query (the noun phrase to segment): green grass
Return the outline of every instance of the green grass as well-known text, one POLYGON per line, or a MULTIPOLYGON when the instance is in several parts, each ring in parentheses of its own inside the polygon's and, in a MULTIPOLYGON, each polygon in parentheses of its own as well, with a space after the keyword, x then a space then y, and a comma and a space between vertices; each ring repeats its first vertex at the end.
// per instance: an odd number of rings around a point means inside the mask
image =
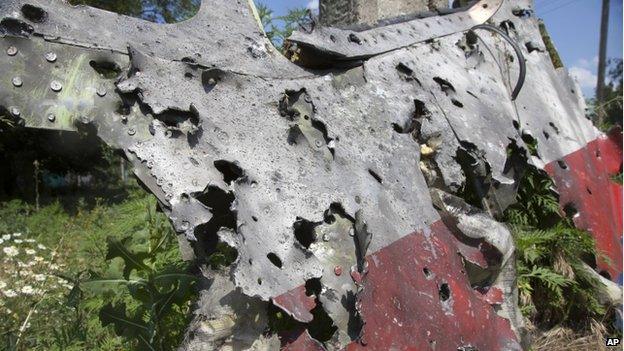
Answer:
POLYGON ((172 349, 178 345, 188 321, 190 302, 195 292, 190 274, 186 274, 189 268, 180 258, 174 233, 165 215, 156 211, 156 199, 134 186, 125 200, 116 204, 105 204, 101 200, 89 208, 83 202, 77 203, 77 212, 69 214, 60 203, 53 203, 36 210, 33 206, 18 200, 0 203, 0 235, 3 235, 0 250, 7 250, 0 255, 0 350, 85 350, 172 349), (123 307, 129 318, 133 318, 149 328, 148 348, 123 326, 107 322, 106 311, 119 310, 123 307), (123 253, 141 256, 142 262, 138 269, 127 269, 123 259, 114 255, 113 246, 122 242, 123 253), (145 282, 149 289, 138 289, 130 284, 98 285, 92 281, 102 277, 145 282), (168 294, 168 300, 157 300, 159 294, 168 294), (170 279, 172 272, 178 279, 170 279))

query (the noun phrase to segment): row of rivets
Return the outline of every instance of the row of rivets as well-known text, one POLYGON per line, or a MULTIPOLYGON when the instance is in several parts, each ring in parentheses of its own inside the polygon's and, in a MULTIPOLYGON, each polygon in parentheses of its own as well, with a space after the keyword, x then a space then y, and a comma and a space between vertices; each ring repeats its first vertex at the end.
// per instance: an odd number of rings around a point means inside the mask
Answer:
MULTIPOLYGON (((53 52, 47 52, 44 56, 47 61, 50 62, 55 62, 57 58, 57 55, 53 52)), ((15 56, 18 52, 18 49, 14 46, 9 46, 6 51, 7 55, 11 56, 15 56)))
MULTIPOLYGON (((54 80, 50 83, 50 87, 54 92, 58 92, 62 90, 62 84, 58 81, 54 80)), ((12 82, 15 87, 21 87, 23 84, 21 77, 17 76, 12 78, 12 82)), ((96 89, 97 96, 104 97, 107 93, 106 89, 104 87, 100 87, 96 89)))
MULTIPOLYGON (((62 85, 59 81, 54 80, 50 83, 50 87, 54 92, 58 92, 62 90, 62 85)), ((21 87, 23 84, 21 77, 17 76, 12 78, 12 84, 16 87, 21 87)))
MULTIPOLYGON (((59 81, 53 80, 50 84, 51 90, 55 92, 60 92, 62 89, 62 85, 59 81)), ((44 56, 47 61, 51 63, 55 62, 57 59, 57 55, 53 52, 47 52, 44 56)), ((17 76, 12 78, 12 84, 16 87, 20 87, 23 85, 23 81, 21 77, 17 76)), ((18 53, 18 49, 14 46, 9 46, 6 51, 7 55, 14 56, 18 53)), ((18 117, 20 116, 21 112, 18 107, 11 107, 10 112, 13 116, 18 117)), ((104 87, 99 87, 96 91, 97 95, 101 97, 105 96, 107 92, 104 87)), ((52 113, 47 115, 48 121, 53 122, 56 120, 56 116, 52 113)), ((128 135, 133 135, 137 132, 132 128, 128 130, 128 135)))

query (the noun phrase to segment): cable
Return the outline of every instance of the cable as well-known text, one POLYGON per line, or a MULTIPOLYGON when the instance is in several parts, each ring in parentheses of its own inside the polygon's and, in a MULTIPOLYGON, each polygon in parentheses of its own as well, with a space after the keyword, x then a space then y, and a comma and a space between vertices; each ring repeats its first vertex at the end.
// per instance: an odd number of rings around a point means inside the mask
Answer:
POLYGON ((520 92, 525 81, 526 75, 526 62, 523 54, 518 44, 510 37, 503 31, 497 27, 487 24, 480 24, 471 28, 471 30, 478 29, 482 29, 490 31, 498 34, 506 40, 513 48, 518 58, 519 68, 519 75, 518 80, 512 92, 511 97, 511 101, 515 100, 520 92))
POLYGON ((550 9, 546 11, 541 14, 542 16, 546 14, 550 13, 564 7, 572 4, 576 2, 578 0, 572 0, 570 1, 565 3, 557 7, 553 8, 550 9))
POLYGON ((535 9, 540 12, 547 11, 551 8, 553 8, 559 6, 569 0, 548 0, 550 1, 539 3, 535 2, 535 9))

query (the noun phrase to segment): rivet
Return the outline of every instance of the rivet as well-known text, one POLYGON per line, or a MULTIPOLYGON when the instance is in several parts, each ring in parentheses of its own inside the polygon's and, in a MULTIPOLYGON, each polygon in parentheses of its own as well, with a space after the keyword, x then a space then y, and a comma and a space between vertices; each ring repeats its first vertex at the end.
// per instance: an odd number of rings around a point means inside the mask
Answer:
POLYGON ((47 115, 47 117, 48 121, 53 122, 55 121, 55 115, 51 113, 47 115))
POLYGON ((185 231, 189 229, 190 225, 191 224, 187 221, 182 221, 181 226, 181 230, 184 230, 185 231))
POLYGON ((57 55, 53 52, 48 52, 44 55, 45 57, 45 59, 49 62, 55 62, 57 58, 57 55))
POLYGON ((96 92, 98 96, 103 97, 105 96, 107 92, 105 88, 104 87, 100 87, 98 88, 97 88, 96 92))
POLYGON ((21 77, 17 76, 12 78, 12 82, 15 87, 21 87, 23 83, 21 77))
POLYGON ((50 87, 54 92, 58 92, 62 90, 62 86, 61 83, 55 80, 54 80, 50 83, 50 87))
POLYGON ((92 120, 89 116, 85 115, 82 115, 78 117, 79 121, 85 125, 89 124, 93 121, 92 120))
POLYGON ((9 46, 6 51, 7 55, 11 56, 15 56, 18 52, 18 49, 16 47, 12 46, 9 46))
POLYGON ((336 276, 340 276, 342 273, 342 267, 339 265, 338 265, 334 267, 334 272, 336 276))
POLYGON ((15 106, 11 107, 10 106, 10 110, 9 108, 11 114, 16 117, 19 117, 21 113, 18 107, 13 107, 15 106))
POLYGON ((317 139, 316 138, 315 144, 317 148, 319 148, 323 145, 322 144, 321 140, 317 139))
POLYGON ((130 135, 134 135, 136 132, 134 128, 130 128, 128 131, 129 136, 130 135))

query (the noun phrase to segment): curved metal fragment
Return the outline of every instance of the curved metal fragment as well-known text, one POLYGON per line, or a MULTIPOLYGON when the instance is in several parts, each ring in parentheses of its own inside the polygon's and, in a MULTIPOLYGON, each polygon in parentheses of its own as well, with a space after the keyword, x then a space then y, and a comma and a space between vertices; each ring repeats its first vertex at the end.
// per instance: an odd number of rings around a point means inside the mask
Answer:
POLYGON ((442 16, 433 16, 384 26, 361 31, 357 31, 325 27, 318 28, 311 33, 295 32, 287 40, 307 48, 312 48, 320 54, 333 57, 338 60, 352 60, 366 58, 395 50, 433 39, 468 30, 474 26, 483 23, 494 15, 504 0, 480 0, 466 11, 452 13, 442 16))

